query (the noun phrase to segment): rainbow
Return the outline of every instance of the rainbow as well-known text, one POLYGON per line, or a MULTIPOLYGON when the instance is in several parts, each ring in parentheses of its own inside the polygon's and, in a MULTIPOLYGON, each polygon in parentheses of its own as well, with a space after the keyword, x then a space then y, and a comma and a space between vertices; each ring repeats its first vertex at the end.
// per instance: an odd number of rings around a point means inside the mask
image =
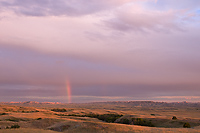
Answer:
POLYGON ((66 86, 68 97, 68 103, 71 103, 71 88, 69 80, 66 81, 66 86))

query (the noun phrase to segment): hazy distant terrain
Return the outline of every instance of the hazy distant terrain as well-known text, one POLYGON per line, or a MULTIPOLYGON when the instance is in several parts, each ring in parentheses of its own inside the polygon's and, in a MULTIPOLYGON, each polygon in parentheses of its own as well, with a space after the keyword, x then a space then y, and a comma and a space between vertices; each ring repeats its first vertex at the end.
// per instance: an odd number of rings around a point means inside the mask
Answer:
POLYGON ((177 103, 155 102, 149 101, 130 101, 128 102, 108 102, 90 103, 72 104, 50 103, 27 102, 13 103, 0 103, 0 132, 66 132, 200 132, 200 103, 189 103, 185 102, 177 103), (184 123, 189 123, 192 128, 183 128, 184 123), (174 115, 177 119, 172 119, 174 115))

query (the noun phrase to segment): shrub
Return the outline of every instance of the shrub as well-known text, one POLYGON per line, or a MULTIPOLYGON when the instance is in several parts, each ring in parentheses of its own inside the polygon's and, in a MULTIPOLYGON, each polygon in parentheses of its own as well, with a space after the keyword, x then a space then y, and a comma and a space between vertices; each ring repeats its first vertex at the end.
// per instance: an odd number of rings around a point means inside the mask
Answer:
POLYGON ((7 115, 7 113, 0 113, 0 115, 7 115))
POLYGON ((125 119, 122 120, 122 124, 130 124, 130 121, 129 120, 125 118, 125 119))
POLYGON ((64 109, 54 108, 56 109, 51 109, 51 111, 60 112, 66 112, 67 110, 63 108, 64 109))
POLYGON ((114 121, 124 115, 114 114, 106 114, 98 115, 100 114, 89 113, 91 114, 82 115, 70 114, 66 116, 72 116, 83 117, 87 117, 96 118, 103 121, 111 123, 114 123, 114 121))
POLYGON ((183 127, 186 128, 191 128, 190 124, 188 123, 184 123, 183 127))
POLYGON ((123 115, 115 114, 102 114, 102 115, 90 113, 90 114, 83 115, 83 117, 87 116, 86 117, 96 118, 103 121, 111 123, 114 123, 114 121, 122 116, 123 115))
POLYGON ((153 127, 155 126, 149 121, 147 121, 141 118, 132 118, 132 121, 134 125, 146 126, 153 127))
POLYGON ((21 120, 17 118, 10 118, 5 120, 8 121, 19 122, 21 120))
POLYGON ((29 113, 40 112, 37 110, 30 110, 26 111, 22 110, 22 113, 29 113))
POLYGON ((12 124, 11 128, 19 128, 21 127, 17 124, 13 125, 12 124))
POLYGON ((172 119, 175 120, 178 118, 175 116, 174 115, 172 119))
POLYGON ((37 118, 37 120, 41 120, 43 118, 37 118))
POLYGON ((114 123, 114 121, 122 116, 123 115, 115 114, 105 114, 101 115, 97 115, 92 117, 97 118, 100 120, 111 123, 114 123))
POLYGON ((63 116, 69 116, 71 115, 60 114, 56 114, 54 115, 63 116))
POLYGON ((120 118, 120 117, 124 115, 114 114, 104 114, 100 115, 98 114, 90 113, 88 114, 82 115, 70 114, 66 115, 62 114, 56 114, 54 115, 63 116, 70 116, 83 117, 87 117, 96 118, 103 121, 111 123, 114 123, 116 119, 120 118))

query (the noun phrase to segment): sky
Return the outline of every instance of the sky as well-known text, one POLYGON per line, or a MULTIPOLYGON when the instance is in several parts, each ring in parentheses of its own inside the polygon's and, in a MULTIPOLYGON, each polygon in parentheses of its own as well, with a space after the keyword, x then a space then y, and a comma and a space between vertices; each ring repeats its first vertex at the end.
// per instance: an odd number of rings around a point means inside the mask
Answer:
POLYGON ((62 102, 66 103, 73 102, 116 101, 125 100, 143 100, 166 101, 181 101, 200 102, 200 36, 200 0, 91 0, 4 0, 0 0, 0 102, 21 101, 37 101, 62 102))

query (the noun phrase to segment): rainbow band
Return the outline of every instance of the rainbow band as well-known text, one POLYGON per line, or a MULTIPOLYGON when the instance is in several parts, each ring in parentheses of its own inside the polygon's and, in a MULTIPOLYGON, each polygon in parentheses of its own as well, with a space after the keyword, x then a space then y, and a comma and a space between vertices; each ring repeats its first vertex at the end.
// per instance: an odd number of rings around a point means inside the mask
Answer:
POLYGON ((68 97, 68 103, 71 103, 71 89, 69 81, 67 79, 66 85, 68 97))

